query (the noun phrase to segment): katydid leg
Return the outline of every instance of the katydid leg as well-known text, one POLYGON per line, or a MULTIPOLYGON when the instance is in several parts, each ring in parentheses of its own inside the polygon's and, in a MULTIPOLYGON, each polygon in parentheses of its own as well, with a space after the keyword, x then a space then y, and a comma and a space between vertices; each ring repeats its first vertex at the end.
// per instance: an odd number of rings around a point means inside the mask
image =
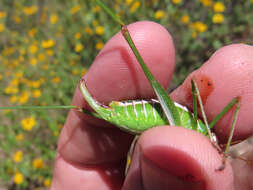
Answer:
POLYGON ((131 164, 132 158, 134 151, 134 149, 138 139, 139 139, 139 135, 136 135, 133 140, 131 144, 130 148, 127 155, 127 160, 125 170, 125 177, 127 174, 131 164))
POLYGON ((191 81, 192 87, 192 91, 194 107, 194 117, 196 117, 195 114, 197 114, 197 101, 198 101, 200 108, 202 116, 203 119, 205 124, 208 135, 211 141, 215 146, 218 150, 221 150, 217 142, 215 137, 214 139, 214 134, 213 136, 209 126, 204 109, 204 108, 200 94, 198 87, 196 82, 192 79, 191 81))
POLYGON ((233 116, 233 120, 229 136, 226 146, 224 153, 223 152, 222 165, 217 169, 215 170, 217 171, 221 171, 225 169, 226 158, 227 158, 228 153, 229 149, 232 139, 236 123, 236 122, 238 118, 238 114, 240 106, 240 98, 236 98, 238 99, 238 101, 234 103, 236 104, 235 110, 233 116))
POLYGON ((229 148, 230 146, 234 131, 236 122, 237 121, 238 113, 240 105, 240 98, 238 97, 232 99, 229 103, 214 119, 209 125, 207 120, 200 94, 198 87, 195 81, 193 80, 191 80, 192 87, 193 103, 194 118, 196 118, 197 112, 197 100, 199 103, 203 119, 205 123, 206 128, 211 141, 214 146, 218 151, 220 154, 221 152, 223 156, 222 161, 222 163, 216 171, 221 171, 225 169, 226 156, 229 148), (217 140, 215 135, 212 134, 211 129, 231 108, 235 105, 236 105, 236 108, 233 117, 233 121, 230 133, 227 144, 226 143, 226 148, 224 152, 222 150, 218 144, 217 140))

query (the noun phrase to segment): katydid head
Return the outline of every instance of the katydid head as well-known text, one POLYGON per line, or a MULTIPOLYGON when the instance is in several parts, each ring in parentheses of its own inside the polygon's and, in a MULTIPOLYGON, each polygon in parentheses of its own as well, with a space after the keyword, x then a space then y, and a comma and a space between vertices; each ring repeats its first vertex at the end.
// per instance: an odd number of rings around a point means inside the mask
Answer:
MULTIPOLYGON (((88 103, 96 113, 94 114, 91 112, 88 113, 96 117, 105 119, 105 120, 109 117, 110 117, 111 112, 109 108, 107 108, 94 99, 92 97, 88 91, 86 86, 85 81, 84 79, 81 79, 79 84, 80 90, 82 95, 88 103)), ((85 110, 84 112, 86 113, 87 111, 85 110)))

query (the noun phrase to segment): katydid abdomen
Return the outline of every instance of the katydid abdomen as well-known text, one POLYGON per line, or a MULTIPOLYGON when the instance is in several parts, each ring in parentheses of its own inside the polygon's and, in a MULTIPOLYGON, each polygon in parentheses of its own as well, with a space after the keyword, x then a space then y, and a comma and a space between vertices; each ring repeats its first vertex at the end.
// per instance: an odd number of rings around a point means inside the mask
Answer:
MULTIPOLYGON (((135 134, 138 134, 148 129, 156 126, 165 125, 170 125, 158 100, 153 99, 149 100, 141 100, 117 101, 113 101, 107 106, 102 105, 98 102, 92 98, 87 89, 84 81, 80 81, 80 87, 82 94, 85 99, 89 104, 97 113, 90 113, 96 117, 101 118, 111 123, 116 125, 120 128, 128 132, 131 132, 135 134)), ((181 122, 181 126, 190 129, 195 130, 207 136, 207 131, 205 126, 199 118, 197 121, 193 118, 193 114, 185 107, 177 103, 175 103, 179 113, 181 122)))

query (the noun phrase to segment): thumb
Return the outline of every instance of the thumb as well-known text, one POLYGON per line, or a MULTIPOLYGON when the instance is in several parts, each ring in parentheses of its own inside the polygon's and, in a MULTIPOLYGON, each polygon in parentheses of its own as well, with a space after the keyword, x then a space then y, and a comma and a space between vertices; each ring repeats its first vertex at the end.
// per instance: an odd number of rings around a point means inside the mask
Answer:
POLYGON ((137 189, 145 190, 184 189, 205 189, 212 190, 216 189, 229 190, 233 189, 233 179, 232 170, 230 164, 226 163, 226 168, 222 171, 215 171, 222 163, 221 157, 216 149, 212 145, 208 139, 204 136, 191 130, 179 127, 173 127, 157 127, 147 131, 141 136, 138 142, 130 169, 124 184, 124 190, 137 189))

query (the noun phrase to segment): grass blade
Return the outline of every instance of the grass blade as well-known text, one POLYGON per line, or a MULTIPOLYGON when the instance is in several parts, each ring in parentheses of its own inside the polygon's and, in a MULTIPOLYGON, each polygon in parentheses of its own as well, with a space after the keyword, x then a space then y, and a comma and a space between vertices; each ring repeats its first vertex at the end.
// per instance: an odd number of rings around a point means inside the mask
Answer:
POLYGON ((116 22, 120 24, 122 28, 121 31, 124 37, 128 43, 137 59, 143 70, 146 76, 155 92, 161 105, 166 116, 171 126, 172 125, 181 125, 181 123, 180 116, 176 107, 174 103, 160 84, 155 78, 150 71, 142 58, 133 41, 127 28, 121 20, 117 17, 115 13, 114 13, 104 4, 99 0, 96 0, 96 1, 100 7, 106 11, 116 22))
POLYGON ((181 125, 181 122, 179 114, 177 109, 174 103, 168 95, 167 93, 161 85, 155 78, 148 68, 141 56, 134 43, 126 26, 123 26, 121 31, 123 35, 127 41, 132 50, 135 55, 145 74, 155 92, 158 99, 169 122, 171 126, 172 125, 181 125))
POLYGON ((68 106, 60 105, 55 105, 53 106, 16 106, 4 107, 0 107, 0 110, 9 110, 20 109, 24 109, 28 110, 33 109, 42 109, 40 110, 45 109, 74 109, 78 107, 72 105, 68 106))
POLYGON ((110 9, 103 3, 101 2, 103 1, 97 0, 96 1, 96 2, 101 8, 105 10, 106 13, 110 15, 113 19, 115 21, 121 25, 122 27, 124 24, 120 19, 115 13, 110 10, 112 9, 110 9))

